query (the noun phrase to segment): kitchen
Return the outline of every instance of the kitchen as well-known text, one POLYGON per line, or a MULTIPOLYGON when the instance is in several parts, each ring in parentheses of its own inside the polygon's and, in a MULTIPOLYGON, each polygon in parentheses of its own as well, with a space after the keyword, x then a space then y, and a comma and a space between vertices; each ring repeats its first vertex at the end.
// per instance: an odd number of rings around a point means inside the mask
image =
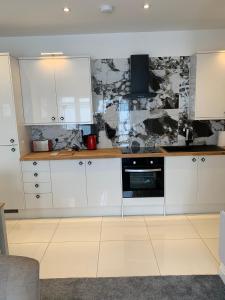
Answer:
POLYGON ((0 36, 0 183, 1 201, 5 203, 4 207, 10 254, 31 257, 39 261, 41 279, 75 278, 186 275, 218 275, 220 260, 218 252, 219 231, 219 212, 225 209, 225 103, 224 99, 225 59, 224 29, 194 29, 196 30, 110 33, 74 34, 68 35, 0 36))

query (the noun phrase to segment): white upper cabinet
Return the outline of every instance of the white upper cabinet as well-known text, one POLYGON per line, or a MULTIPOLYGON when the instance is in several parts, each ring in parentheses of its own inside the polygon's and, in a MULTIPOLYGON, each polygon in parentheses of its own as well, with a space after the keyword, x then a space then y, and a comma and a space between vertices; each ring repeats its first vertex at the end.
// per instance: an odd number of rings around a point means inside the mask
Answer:
POLYGON ((211 53, 199 53, 193 56, 191 60, 190 81, 190 118, 197 120, 218 119, 225 119, 225 52, 215 52, 211 53))
POLYGON ((55 61, 55 72, 56 88, 58 108, 59 120, 63 122, 69 123, 72 122, 88 124, 86 123, 92 123, 92 100, 91 83, 90 60, 86 58, 74 58, 69 59, 59 59, 55 61))
POLYGON ((24 110, 25 124, 41 124, 52 123, 57 122, 58 112, 57 113, 56 93, 55 89, 54 68, 54 61, 50 59, 38 59, 34 60, 20 60, 21 81, 22 87, 23 100, 24 110))
POLYGON ((12 81, 10 67, 10 59, 8 55, 0 55, 0 137, 1 137, 0 141, 0 145, 5 145, 18 144, 17 126, 13 91, 12 85, 12 81))
POLYGON ((41 124, 64 123, 83 123, 88 124, 93 122, 92 117, 92 100, 91 83, 90 58, 85 57, 81 58, 67 58, 62 57, 58 58, 21 59, 20 62, 24 108, 25 122, 27 124, 41 124))

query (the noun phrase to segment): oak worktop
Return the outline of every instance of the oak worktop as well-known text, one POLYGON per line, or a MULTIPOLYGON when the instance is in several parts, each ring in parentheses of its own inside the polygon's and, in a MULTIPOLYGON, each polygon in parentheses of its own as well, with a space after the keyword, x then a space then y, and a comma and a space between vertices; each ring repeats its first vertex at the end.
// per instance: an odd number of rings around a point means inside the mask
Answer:
POLYGON ((32 152, 27 154, 20 159, 23 161, 46 160, 53 160, 76 159, 87 159, 110 158, 125 158, 148 157, 156 157, 177 156, 198 156, 221 155, 225 155, 225 149, 220 151, 193 152, 168 152, 161 147, 159 152, 153 153, 122 154, 121 149, 119 148, 103 148, 105 149, 73 151, 65 150, 46 152, 32 152))

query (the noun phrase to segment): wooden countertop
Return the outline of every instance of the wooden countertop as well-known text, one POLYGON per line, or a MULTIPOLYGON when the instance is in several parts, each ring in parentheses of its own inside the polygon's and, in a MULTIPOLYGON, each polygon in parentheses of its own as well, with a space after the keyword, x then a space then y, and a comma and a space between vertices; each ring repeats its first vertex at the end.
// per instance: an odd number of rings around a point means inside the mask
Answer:
POLYGON ((47 152, 32 152, 20 158, 23 161, 48 160, 53 160, 76 159, 86 159, 109 158, 125 158, 148 157, 156 157, 177 156, 198 156, 221 155, 225 155, 225 151, 218 151, 196 152, 168 152, 162 148, 160 148, 160 152, 152 153, 148 153, 126 154, 122 154, 121 149, 119 148, 107 148, 103 149, 92 150, 70 151, 66 150, 47 152))

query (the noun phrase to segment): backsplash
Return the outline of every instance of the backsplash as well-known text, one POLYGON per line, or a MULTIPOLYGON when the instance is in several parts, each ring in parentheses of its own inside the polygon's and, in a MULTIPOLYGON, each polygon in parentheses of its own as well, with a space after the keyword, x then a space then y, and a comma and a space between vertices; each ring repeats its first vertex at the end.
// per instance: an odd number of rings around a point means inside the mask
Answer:
MULTIPOLYGON (((147 98, 132 100, 127 99, 127 95, 130 93, 129 70, 129 59, 98 59, 92 61, 92 74, 93 96, 94 118, 99 138, 98 148, 129 146, 134 145, 142 147, 156 145, 171 145, 184 144, 185 141, 183 128, 187 125, 191 125, 194 130, 194 144, 200 144, 204 143, 211 144, 216 144, 218 131, 225 130, 225 121, 190 121, 187 114, 189 102, 189 75, 190 57, 185 57, 156 57, 150 58, 150 76, 154 79, 150 86, 151 97, 147 98)), ((89 134, 91 126, 62 125, 64 126, 32 126, 32 139, 46 138, 47 139, 53 139, 54 145, 54 149, 61 149, 75 145, 83 148, 81 133, 81 128, 85 134, 89 134)))

